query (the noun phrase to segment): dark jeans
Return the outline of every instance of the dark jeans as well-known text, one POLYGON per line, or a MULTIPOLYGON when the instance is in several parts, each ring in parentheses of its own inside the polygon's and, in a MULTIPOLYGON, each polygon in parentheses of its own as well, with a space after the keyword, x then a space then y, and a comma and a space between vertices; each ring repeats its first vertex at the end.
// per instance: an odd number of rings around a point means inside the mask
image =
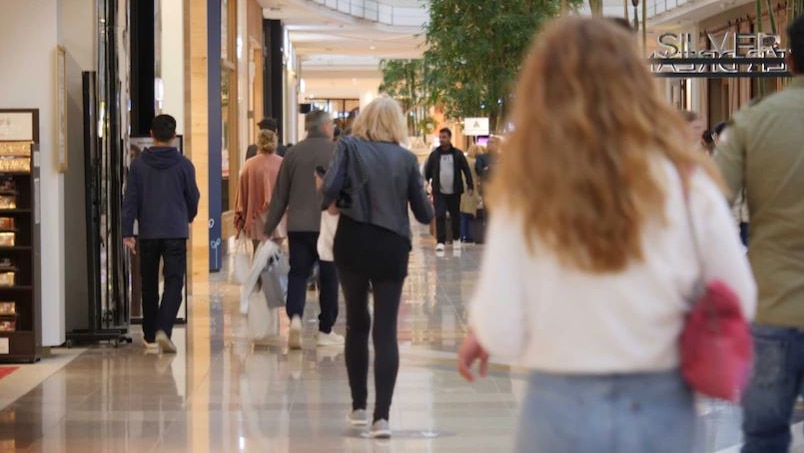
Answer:
POLYGON ((377 281, 340 267, 339 272, 346 301, 347 321, 345 356, 354 410, 367 409, 369 357, 368 335, 371 330, 375 353, 374 364, 376 401, 373 420, 388 419, 399 366, 399 355, 397 339, 397 319, 404 280, 398 281, 377 281), (373 285, 374 313, 374 323, 372 329, 372 322, 368 307, 369 284, 373 285))
POLYGON ((452 240, 459 240, 460 236, 460 227, 459 220, 461 215, 460 208, 461 195, 457 194, 447 195, 438 193, 433 194, 436 222, 436 234, 438 243, 446 243, 446 219, 447 213, 449 213, 451 226, 452 240))
POLYGON ((153 342, 157 331, 162 330, 171 338, 174 323, 182 301, 182 291, 185 279, 186 267, 186 239, 139 239, 140 262, 142 278, 142 306, 144 339, 149 342, 153 342), (159 298, 159 274, 160 262, 163 262, 164 289, 160 304, 159 298))
POLYGON ((753 332, 755 349, 754 354, 755 359, 753 376, 742 402, 744 414, 743 429, 745 441, 742 453, 780 453, 788 451, 791 443, 790 423, 798 395, 802 395, 802 378, 804 378, 804 330, 777 327, 754 325, 753 332))
POLYGON ((319 301, 320 305, 319 326, 319 332, 330 333, 338 315, 338 277, 333 262, 320 261, 317 251, 318 232, 288 232, 290 269, 288 279, 287 314, 291 319, 295 316, 303 317, 307 294, 308 280, 312 274, 315 263, 319 262, 319 301))
POLYGON ((470 229, 470 223, 474 218, 475 216, 471 214, 462 212, 460 219, 461 219, 460 226, 460 239, 469 242, 473 241, 472 235, 470 229))
POLYGON ((740 222, 739 227, 741 240, 744 246, 748 246, 749 238, 749 223, 745 222, 740 222))

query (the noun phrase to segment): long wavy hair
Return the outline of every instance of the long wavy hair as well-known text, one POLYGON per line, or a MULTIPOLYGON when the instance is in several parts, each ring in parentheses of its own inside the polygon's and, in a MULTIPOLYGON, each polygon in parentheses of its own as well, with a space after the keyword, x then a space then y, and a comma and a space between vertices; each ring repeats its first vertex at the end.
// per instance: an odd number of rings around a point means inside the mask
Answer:
POLYGON ((686 127, 680 115, 660 97, 645 61, 639 54, 633 35, 604 19, 566 18, 551 23, 536 37, 520 75, 512 115, 514 130, 508 140, 492 185, 492 197, 521 217, 523 231, 533 254, 537 243, 553 251, 564 265, 595 273, 615 272, 623 269, 633 260, 643 260, 642 233, 648 220, 664 223, 665 182, 654 165, 663 158, 684 169, 701 167, 723 188, 722 181, 714 167, 703 155, 685 147, 686 127))

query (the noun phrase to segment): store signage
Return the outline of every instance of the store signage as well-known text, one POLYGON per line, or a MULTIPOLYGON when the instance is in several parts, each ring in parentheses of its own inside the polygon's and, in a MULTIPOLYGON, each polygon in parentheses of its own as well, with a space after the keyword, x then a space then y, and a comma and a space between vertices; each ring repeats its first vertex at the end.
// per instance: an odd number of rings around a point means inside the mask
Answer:
POLYGON ((33 132, 33 113, 29 112, 4 112, 0 114, 0 141, 33 141, 34 137, 33 132))
POLYGON ((463 134, 467 136, 482 136, 489 135, 489 118, 464 118, 464 127, 463 134))
POLYGON ((721 78, 726 77, 783 77, 789 75, 787 66, 784 60, 786 50, 779 48, 779 36, 762 33, 742 33, 729 32, 719 35, 707 34, 702 50, 693 46, 693 35, 689 33, 665 33, 658 36, 657 41, 659 48, 650 58, 651 69, 657 76, 690 78, 695 77, 721 78))

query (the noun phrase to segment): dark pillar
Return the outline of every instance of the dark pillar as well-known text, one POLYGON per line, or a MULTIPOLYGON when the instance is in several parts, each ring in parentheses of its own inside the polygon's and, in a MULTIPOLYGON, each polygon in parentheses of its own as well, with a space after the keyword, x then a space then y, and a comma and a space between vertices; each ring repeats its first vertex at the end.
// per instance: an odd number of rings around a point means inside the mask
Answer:
POLYGON ((264 57, 263 79, 264 89, 263 116, 276 118, 279 128, 280 141, 283 140, 282 133, 284 125, 283 105, 284 93, 284 26, 281 21, 265 19, 263 23, 264 48, 266 53, 264 57))
POLYGON ((155 94, 154 90, 155 70, 155 9, 154 0, 137 0, 130 3, 130 56, 131 70, 130 74, 131 98, 131 136, 148 136, 150 129, 150 123, 155 115, 155 94))
POLYGON ((221 23, 222 17, 221 0, 207 0, 208 16, 207 22, 208 30, 208 150, 209 153, 208 162, 209 189, 208 194, 209 217, 208 221, 209 227, 210 247, 209 252, 210 272, 216 272, 220 271, 223 259, 221 238, 222 194, 222 100, 221 77, 222 70, 221 63, 222 46, 221 39, 221 23))

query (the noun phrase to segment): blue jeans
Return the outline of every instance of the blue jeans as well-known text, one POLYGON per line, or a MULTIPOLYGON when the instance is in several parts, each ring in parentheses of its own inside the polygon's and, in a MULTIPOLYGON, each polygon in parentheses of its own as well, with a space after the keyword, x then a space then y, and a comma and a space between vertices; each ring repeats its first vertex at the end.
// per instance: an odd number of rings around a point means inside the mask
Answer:
POLYGON ((745 441, 742 453, 767 453, 788 452, 791 441, 790 424, 797 397, 802 394, 802 378, 804 374, 804 330, 789 328, 755 325, 753 329, 755 352, 754 372, 751 381, 742 401, 744 415, 743 430, 745 441))
POLYGON ((462 212, 460 222, 460 240, 472 241, 472 236, 470 230, 470 222, 474 219, 474 215, 467 213, 462 212))
POLYGON ((522 412, 518 432, 516 453, 575 453, 584 452, 607 453, 689 453, 693 448, 696 424, 692 392, 683 379, 678 370, 668 372, 624 374, 620 375, 552 375, 540 373, 532 373, 522 412))

